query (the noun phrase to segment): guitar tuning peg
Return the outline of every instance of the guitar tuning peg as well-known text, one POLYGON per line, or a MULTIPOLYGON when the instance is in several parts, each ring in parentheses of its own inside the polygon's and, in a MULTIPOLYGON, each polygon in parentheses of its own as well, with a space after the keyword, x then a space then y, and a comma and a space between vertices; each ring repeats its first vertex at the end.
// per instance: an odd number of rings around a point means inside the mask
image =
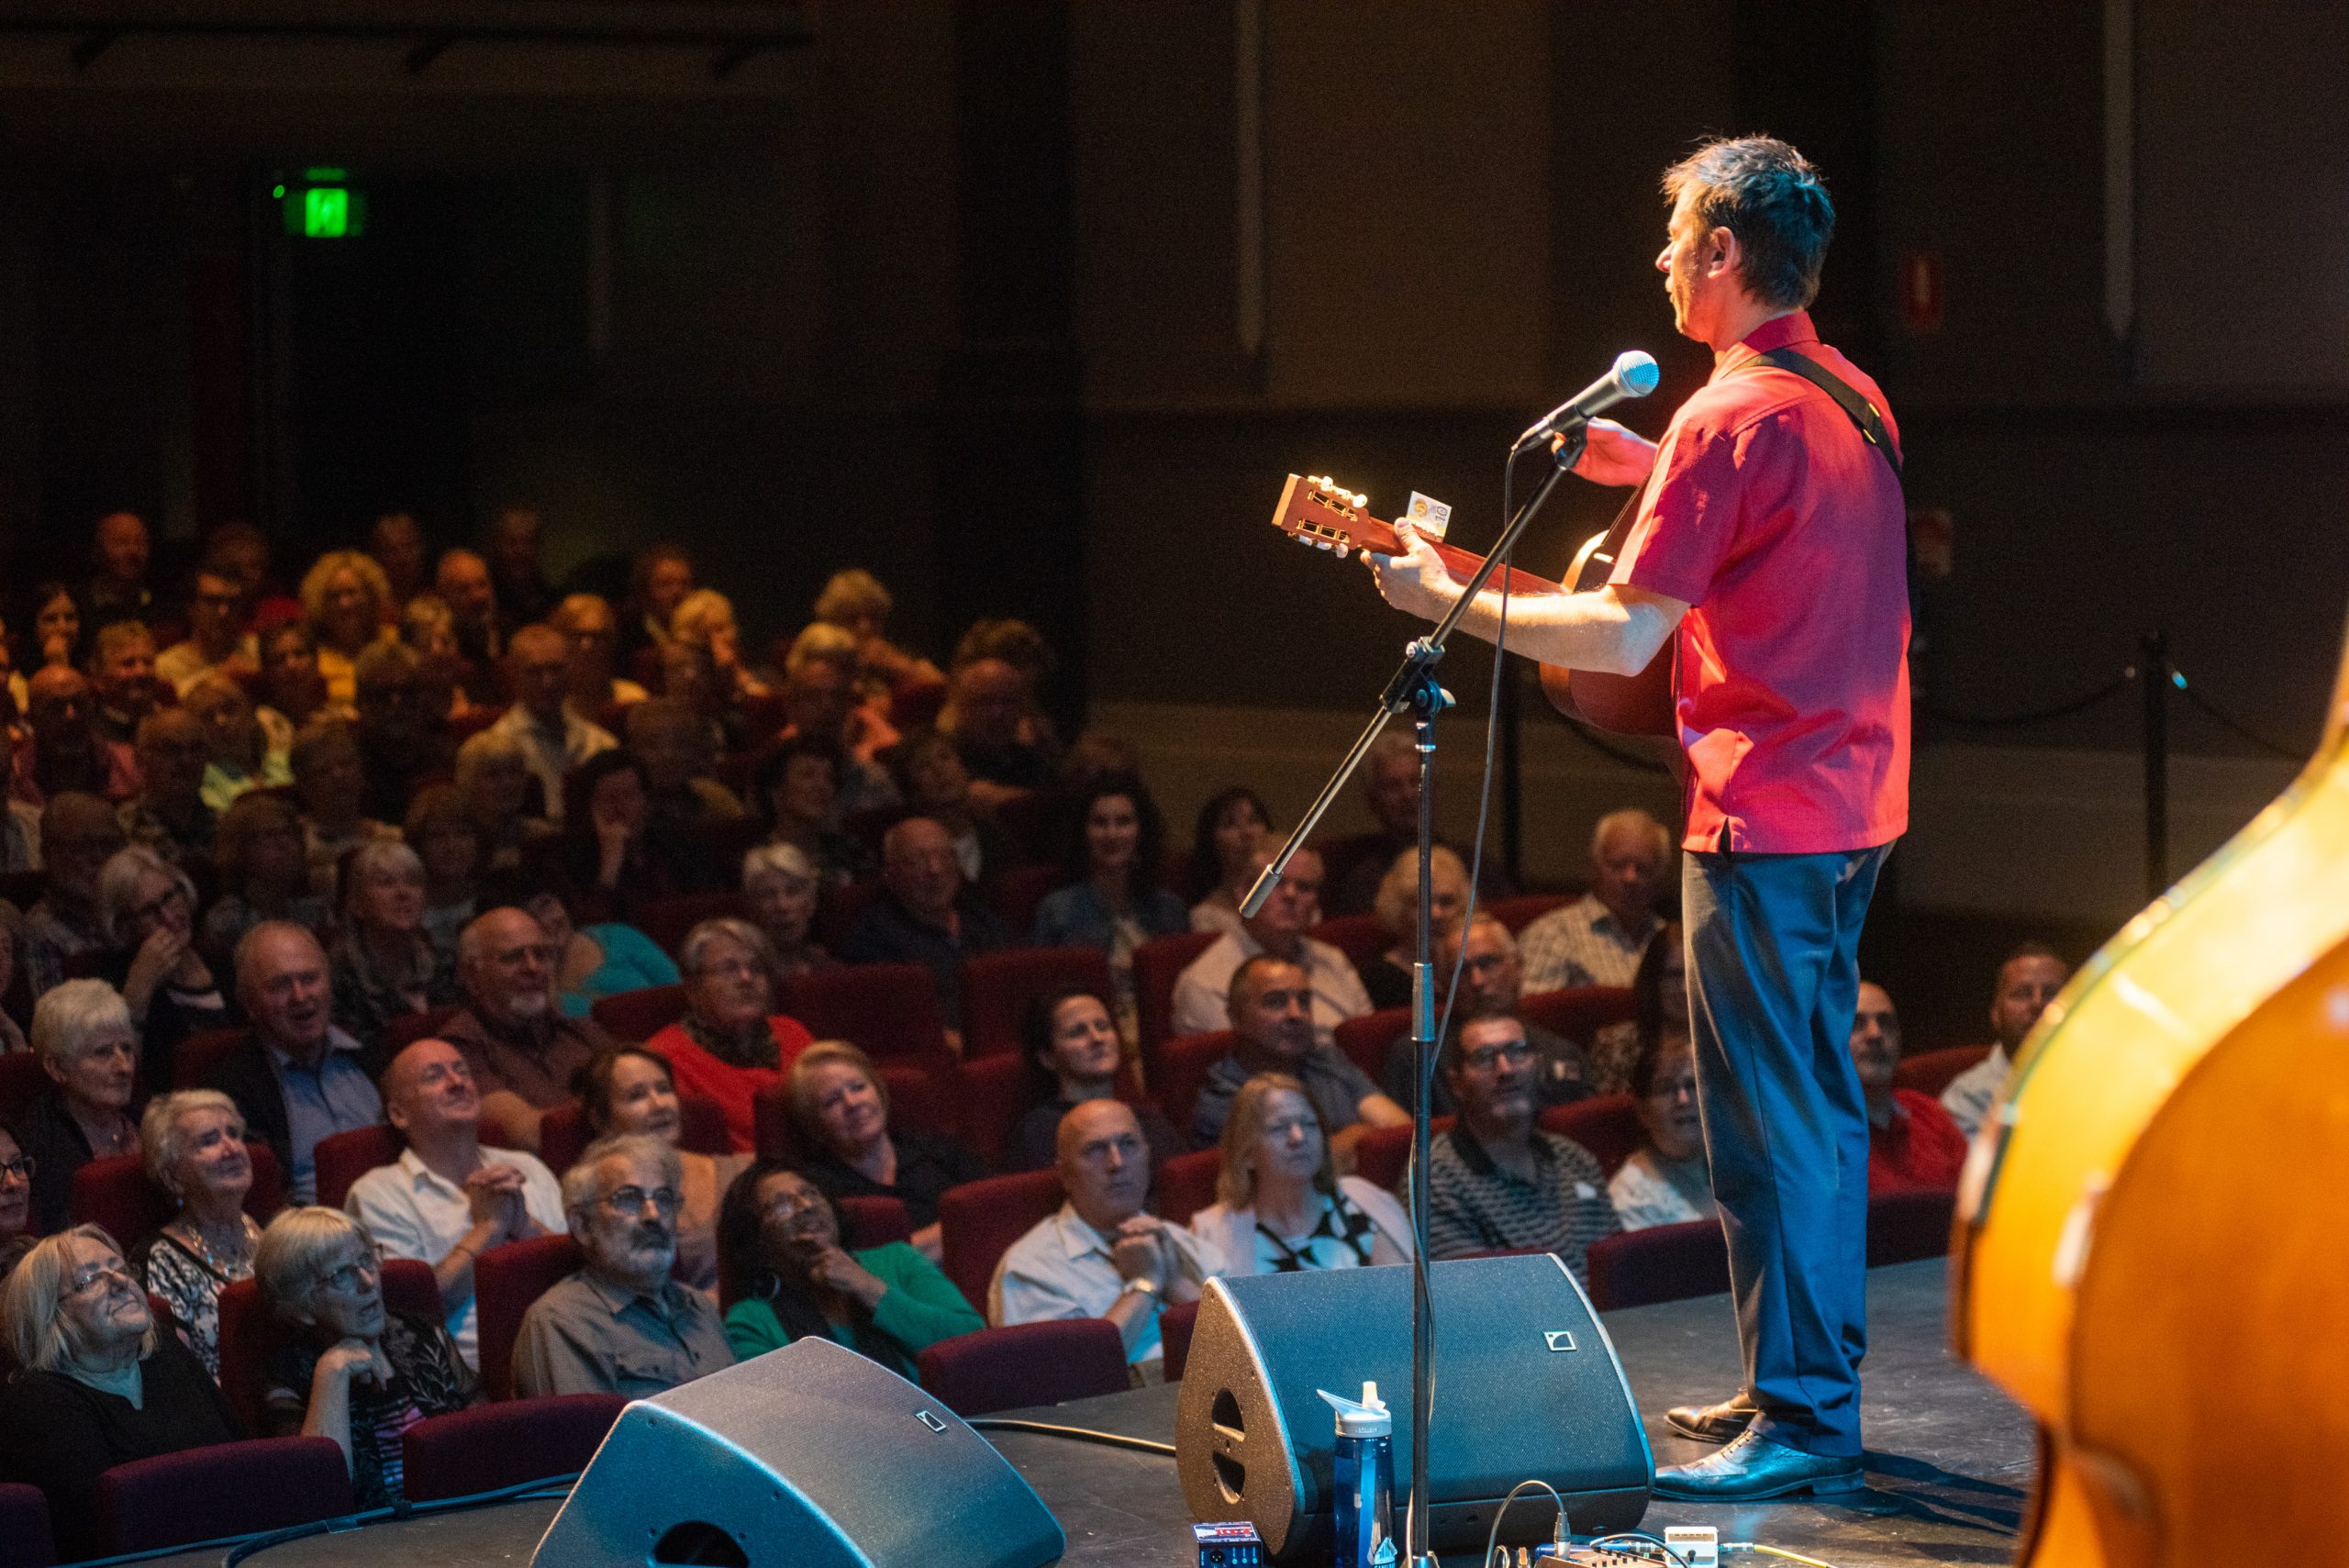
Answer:
POLYGON ((1336 547, 1335 553, 1341 562, 1350 559, 1352 552, 1351 547, 1341 544, 1336 547))
POLYGON ((1366 508, 1368 504, 1368 498, 1365 493, 1353 493, 1352 499, 1353 505, 1358 507, 1366 508))

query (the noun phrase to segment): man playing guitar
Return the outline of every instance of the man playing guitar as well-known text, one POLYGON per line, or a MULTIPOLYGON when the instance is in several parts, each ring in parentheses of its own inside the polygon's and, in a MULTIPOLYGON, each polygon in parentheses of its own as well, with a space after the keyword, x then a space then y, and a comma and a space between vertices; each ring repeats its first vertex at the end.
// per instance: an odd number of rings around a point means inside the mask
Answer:
MULTIPOLYGON (((1705 1460, 1658 1471, 1659 1496, 1723 1501, 1859 1488, 1868 1124, 1847 1045, 1857 1001, 1857 940, 1881 864, 1906 825, 1909 748, 1904 522, 1896 430, 1876 384, 1818 339, 1808 315, 1834 217, 1817 171, 1783 141, 1759 137, 1710 142, 1667 172, 1669 240, 1657 258, 1679 332, 1714 350, 1712 378, 1675 413, 1659 444, 1598 419, 1575 472, 1599 484, 1643 486, 1636 517, 1609 584, 1591 592, 1511 598, 1508 646, 1542 662, 1631 675, 1675 637, 1674 716, 1686 759, 1683 899, 1691 1016, 1706 1147, 1727 1234, 1745 1385, 1722 1404, 1671 1411, 1676 1431, 1727 1445, 1705 1460)), ((1398 520, 1404 554, 1369 558, 1381 592, 1396 607, 1439 620, 1461 589, 1427 543, 1398 520)), ((1459 624, 1489 642, 1500 632, 1499 596, 1488 590, 1459 624)))

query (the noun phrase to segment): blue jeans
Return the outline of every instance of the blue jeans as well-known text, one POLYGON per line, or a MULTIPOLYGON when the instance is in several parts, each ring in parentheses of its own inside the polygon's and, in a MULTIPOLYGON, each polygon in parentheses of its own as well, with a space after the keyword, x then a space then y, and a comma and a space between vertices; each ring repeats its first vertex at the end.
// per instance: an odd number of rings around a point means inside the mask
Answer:
POLYGON ((1865 1351, 1865 1284, 1869 1127, 1848 1043, 1856 1008, 1858 937, 1888 845, 1865 850, 1788 856, 1693 851, 1684 857, 1684 928, 1699 1106, 1714 1193, 1722 1211, 1748 1397, 1758 1408, 1757 1429, 1772 1440, 1818 1455, 1846 1458, 1861 1453, 1859 1365, 1865 1351))

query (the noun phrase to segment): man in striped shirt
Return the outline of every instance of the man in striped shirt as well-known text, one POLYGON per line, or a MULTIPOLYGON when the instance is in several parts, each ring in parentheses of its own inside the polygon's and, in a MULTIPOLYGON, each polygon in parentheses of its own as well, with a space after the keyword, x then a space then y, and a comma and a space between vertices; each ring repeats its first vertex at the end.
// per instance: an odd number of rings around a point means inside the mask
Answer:
POLYGON ((1630 808, 1607 814, 1595 827, 1591 847, 1591 892, 1531 923, 1518 939, 1528 992, 1597 985, 1629 986, 1648 942, 1663 923, 1654 911, 1673 863, 1671 836, 1664 825, 1643 810, 1630 808))

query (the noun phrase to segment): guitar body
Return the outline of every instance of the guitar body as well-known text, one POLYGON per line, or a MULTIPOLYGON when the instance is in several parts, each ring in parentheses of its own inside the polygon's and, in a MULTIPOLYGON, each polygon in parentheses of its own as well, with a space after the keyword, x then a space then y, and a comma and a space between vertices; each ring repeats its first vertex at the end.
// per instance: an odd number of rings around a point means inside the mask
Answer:
MULTIPOLYGON (((1668 639, 1643 671, 1629 676, 1543 664, 1539 676, 1544 695, 1560 715, 1619 735, 1672 737, 1677 733, 1673 688, 1675 639, 1668 639)), ((1636 510, 1636 495, 1605 532, 1591 537, 1579 550, 1564 582, 1569 592, 1595 591, 1608 583, 1636 510)))

